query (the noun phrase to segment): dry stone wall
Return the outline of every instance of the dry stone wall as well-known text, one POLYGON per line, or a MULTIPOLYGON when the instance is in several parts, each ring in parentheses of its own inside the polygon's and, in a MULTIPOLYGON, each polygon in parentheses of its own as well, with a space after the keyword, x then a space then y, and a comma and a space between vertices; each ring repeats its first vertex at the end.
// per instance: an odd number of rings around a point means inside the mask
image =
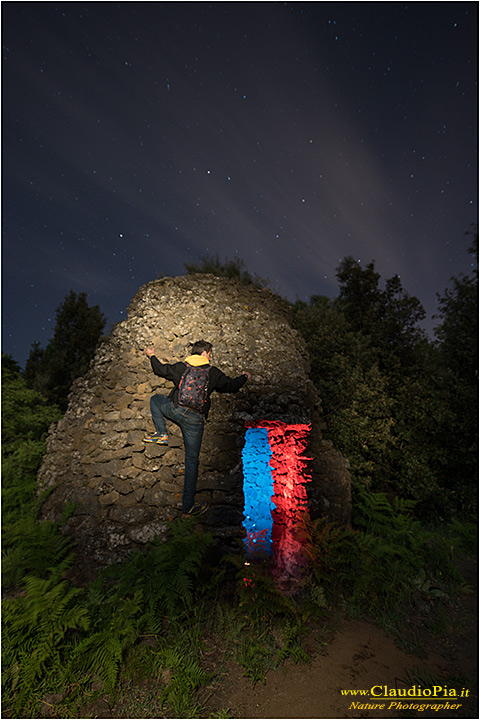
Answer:
POLYGON ((103 566, 124 558, 129 551, 167 534, 169 521, 180 515, 184 468, 184 449, 180 430, 170 423, 168 448, 143 443, 144 433, 154 430, 149 407, 151 394, 169 394, 172 384, 154 375, 144 349, 154 345, 157 357, 164 362, 177 362, 189 354, 189 344, 201 338, 213 343, 213 363, 232 377, 245 369, 253 376, 237 394, 214 393, 201 451, 197 499, 210 501, 211 506, 202 521, 221 543, 231 548, 243 535, 243 496, 241 452, 244 443, 245 425, 262 419, 313 423, 308 453, 312 458, 309 500, 311 513, 344 522, 350 517, 350 479, 347 461, 322 436, 321 405, 315 388, 309 377, 309 357, 302 337, 291 327, 289 305, 271 291, 233 280, 201 274, 155 280, 140 288, 129 307, 127 319, 115 326, 110 338, 100 346, 87 374, 74 383, 65 416, 50 428, 45 456, 38 475, 39 492, 50 491, 41 509, 44 518, 58 521, 67 503, 76 505, 65 529, 75 540, 79 562, 103 566))

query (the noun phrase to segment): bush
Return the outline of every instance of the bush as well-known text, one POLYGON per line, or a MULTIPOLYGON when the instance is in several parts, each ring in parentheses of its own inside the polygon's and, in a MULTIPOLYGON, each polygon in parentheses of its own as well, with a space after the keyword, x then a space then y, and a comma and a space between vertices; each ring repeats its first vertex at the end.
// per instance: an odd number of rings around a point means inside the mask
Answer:
POLYGON ((59 525, 46 522, 38 524, 37 519, 40 501, 36 497, 36 475, 45 450, 45 438, 50 424, 61 417, 58 407, 49 405, 40 394, 28 388, 18 366, 7 356, 2 364, 2 382, 3 386, 2 401, 2 498, 3 502, 2 527, 2 577, 4 586, 21 586, 25 575, 32 574, 38 577, 45 577, 49 569, 64 559, 69 553, 69 542, 59 533, 59 525))
POLYGON ((385 614, 398 613, 399 618, 410 611, 412 598, 419 593, 429 600, 447 597, 449 592, 458 590, 463 579, 456 568, 448 539, 423 525, 414 515, 415 503, 399 498, 389 500, 384 493, 372 493, 361 487, 356 489, 352 527, 335 525, 321 518, 313 521, 304 518, 299 528, 305 544, 305 552, 311 564, 315 585, 323 589, 328 602, 336 603, 340 595, 355 612, 374 613, 378 619, 385 614))

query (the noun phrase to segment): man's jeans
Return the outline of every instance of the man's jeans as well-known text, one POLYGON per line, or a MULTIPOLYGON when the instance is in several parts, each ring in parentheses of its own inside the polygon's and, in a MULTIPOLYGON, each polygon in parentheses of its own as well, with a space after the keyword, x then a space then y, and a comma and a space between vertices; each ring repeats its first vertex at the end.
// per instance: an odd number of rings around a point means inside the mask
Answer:
POLYGON ((184 513, 188 512, 194 504, 199 462, 199 456, 204 429, 204 419, 201 413, 181 406, 176 407, 169 398, 159 395, 151 396, 150 405, 153 421, 157 432, 161 434, 167 434, 165 418, 169 419, 180 427, 183 435, 185 450, 185 472, 184 489, 182 503, 184 513))

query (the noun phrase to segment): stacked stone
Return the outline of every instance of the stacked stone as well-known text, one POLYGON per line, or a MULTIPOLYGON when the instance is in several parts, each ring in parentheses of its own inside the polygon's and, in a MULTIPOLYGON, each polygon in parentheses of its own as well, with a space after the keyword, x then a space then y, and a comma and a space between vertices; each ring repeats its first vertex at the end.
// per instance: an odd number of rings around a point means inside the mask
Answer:
POLYGON ((129 307, 127 319, 116 325, 108 339, 100 346, 87 374, 74 383, 65 416, 50 429, 46 454, 38 475, 39 491, 51 491, 43 505, 43 517, 58 521, 68 501, 76 505, 66 529, 76 542, 78 556, 101 566, 124 558, 129 550, 140 547, 158 535, 166 538, 169 520, 180 516, 184 469, 184 451, 180 429, 169 424, 169 446, 165 447, 143 443, 144 434, 154 430, 148 405, 152 393, 169 394, 173 384, 154 376, 144 348, 154 346, 159 361, 173 363, 187 357, 191 343, 202 338, 214 344, 212 363, 234 378, 247 369, 253 377, 238 394, 212 394, 212 408, 206 425, 200 460, 198 499, 208 500, 212 506, 204 520, 210 530, 228 544, 244 536, 241 452, 246 424, 266 418, 291 423, 316 421, 316 447, 309 449, 329 471, 321 479, 322 495, 312 493, 313 503, 319 511, 334 507, 339 520, 349 515, 350 485, 346 461, 321 439, 320 403, 309 377, 309 359, 303 339, 290 325, 289 305, 267 288, 262 290, 239 281, 201 274, 155 280, 140 288, 129 307), (336 478, 330 483, 328 473, 336 478))

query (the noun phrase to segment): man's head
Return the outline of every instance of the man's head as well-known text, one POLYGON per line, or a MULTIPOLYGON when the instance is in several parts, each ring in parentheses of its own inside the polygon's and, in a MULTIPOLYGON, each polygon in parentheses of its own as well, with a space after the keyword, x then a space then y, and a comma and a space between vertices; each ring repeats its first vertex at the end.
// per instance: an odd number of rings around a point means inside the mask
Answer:
POLYGON ((207 356, 212 352, 212 344, 204 340, 199 340, 192 345, 192 349, 191 351, 192 355, 202 355, 204 352, 207 356))

